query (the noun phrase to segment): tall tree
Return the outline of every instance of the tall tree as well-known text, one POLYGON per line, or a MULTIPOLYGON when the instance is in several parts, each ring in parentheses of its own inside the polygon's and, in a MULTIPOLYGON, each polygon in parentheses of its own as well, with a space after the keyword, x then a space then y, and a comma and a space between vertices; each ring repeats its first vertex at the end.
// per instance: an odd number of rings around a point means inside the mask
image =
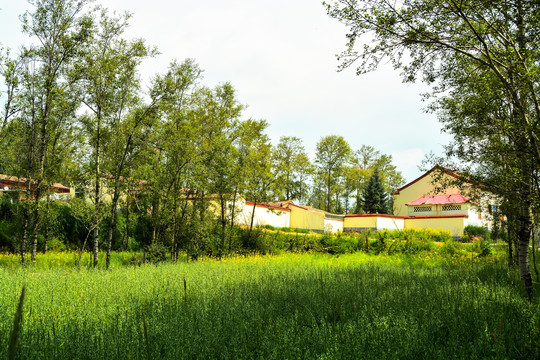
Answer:
POLYGON ((302 185, 305 180, 300 178, 304 175, 304 170, 309 167, 309 160, 302 144, 302 140, 297 137, 282 136, 278 144, 273 150, 272 156, 274 172, 276 176, 276 194, 278 198, 286 200, 297 199, 301 198, 302 185))
MULTIPOLYGON (((101 9, 97 27, 93 33, 93 39, 85 49, 82 60, 77 66, 75 76, 81 76, 82 82, 83 101, 91 114, 85 122, 86 128, 94 154, 91 164, 93 171, 95 215, 94 244, 94 267, 98 262, 99 237, 102 201, 102 184, 104 180, 104 175, 112 175, 111 169, 116 173, 120 173, 126 166, 125 162, 128 150, 132 147, 133 134, 130 132, 134 129, 126 124, 125 120, 134 122, 133 127, 140 127, 142 114, 127 116, 128 111, 138 105, 139 82, 137 68, 143 59, 155 54, 155 50, 146 46, 142 40, 126 41, 121 37, 128 24, 129 14, 117 18, 109 16, 106 9, 101 9), (108 174, 103 174, 102 167, 104 147, 103 143, 109 143, 109 156, 114 158, 110 163, 114 169, 110 165, 108 174), (128 139, 124 139, 124 134, 128 139)), ((120 179, 116 176, 111 179, 110 183, 114 185, 113 204, 118 203, 120 179)), ((115 222, 116 210, 111 211, 111 222, 115 222)))
MULTIPOLYGON (((516 151, 505 154, 511 161, 513 178, 510 183, 514 188, 516 196, 513 200, 519 199, 520 227, 518 234, 520 251, 518 255, 522 282, 530 297, 533 291, 528 255, 531 230, 531 210, 534 200, 531 190, 534 170, 540 159, 540 102, 538 94, 538 80, 540 52, 538 47, 540 19, 537 2, 524 0, 492 1, 478 1, 466 0, 393 2, 385 0, 363 1, 338 0, 327 6, 329 15, 343 22, 349 29, 347 50, 342 54, 342 68, 359 61, 358 73, 374 70, 383 58, 390 58, 396 67, 401 68, 405 79, 413 82, 420 73, 424 80, 434 86, 434 94, 443 98, 462 84, 469 84, 475 81, 493 85, 488 89, 474 91, 499 91, 511 107, 511 111, 504 115, 507 135, 505 139, 516 151), (359 39, 371 36, 371 41, 359 52, 356 48, 359 39), (535 159, 536 165, 526 160, 526 153, 535 159)), ((492 138, 486 137, 483 142, 489 147, 498 148, 492 138)), ((469 138, 467 133, 457 132, 456 136, 476 142, 476 137, 469 138)), ((499 174, 503 172, 502 164, 495 163, 499 168, 499 174)), ((498 124, 490 123, 494 129, 498 124)), ((463 119, 452 119, 458 122, 463 119)), ((476 160, 482 162, 482 157, 476 160)))
POLYGON ((187 214, 187 201, 185 201, 185 189, 189 172, 188 167, 193 165, 201 154, 200 135, 203 131, 200 122, 201 117, 196 107, 196 102, 193 98, 197 83, 201 77, 202 71, 192 59, 188 59, 180 64, 173 60, 166 74, 157 76, 154 83, 154 92, 166 94, 162 99, 158 114, 158 120, 153 131, 149 134, 149 141, 153 147, 148 149, 152 156, 146 159, 147 171, 142 178, 150 179, 153 206, 152 210, 154 226, 153 236, 154 240, 166 231, 170 234, 171 254, 172 261, 176 261, 178 252, 178 234, 183 231, 187 214), (164 206, 159 206, 162 201, 164 206))
POLYGON ((241 123, 242 133, 243 135, 239 142, 239 151, 245 155, 245 160, 246 178, 244 192, 246 198, 252 201, 253 205, 250 222, 250 237, 253 229, 255 213, 257 203, 269 200, 270 192, 274 182, 274 175, 272 174, 271 151, 271 145, 268 136, 263 132, 269 124, 263 120, 258 121, 249 119, 241 123))
MULTIPOLYGON (((23 102, 25 106, 20 118, 26 125, 28 138, 27 163, 27 188, 33 191, 27 195, 35 200, 32 206, 32 262, 36 262, 38 231, 40 224, 39 200, 48 188, 47 184, 54 180, 47 177, 47 161, 56 140, 64 134, 60 131, 74 121, 74 114, 78 106, 78 100, 67 75, 78 55, 81 48, 88 39, 92 23, 91 16, 84 11, 85 1, 36 0, 31 2, 35 9, 33 12, 27 12, 22 17, 23 31, 38 43, 24 49, 21 56, 25 65, 23 71, 25 85, 23 102)), ((28 217, 25 216, 25 225, 28 217)))
POLYGON ((322 138, 317 144, 316 149, 316 157, 315 162, 317 166, 318 176, 324 181, 326 189, 326 202, 324 208, 327 212, 335 211, 336 206, 330 206, 332 205, 331 201, 333 193, 333 188, 337 185, 338 179, 342 174, 344 165, 348 162, 351 150, 349 145, 342 136, 331 135, 322 138))

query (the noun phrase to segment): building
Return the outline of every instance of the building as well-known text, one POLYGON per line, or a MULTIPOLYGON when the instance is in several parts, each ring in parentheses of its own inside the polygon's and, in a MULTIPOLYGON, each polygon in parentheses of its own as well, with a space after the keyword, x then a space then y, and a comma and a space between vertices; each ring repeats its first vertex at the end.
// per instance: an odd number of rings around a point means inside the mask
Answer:
POLYGON ((394 206, 394 214, 409 218, 404 228, 412 227, 423 228, 424 227, 450 229, 455 237, 462 235, 465 226, 472 225, 490 228, 493 220, 493 209, 497 208, 498 199, 495 195, 489 192, 482 190, 480 186, 473 184, 457 172, 452 171, 439 165, 436 165, 420 177, 410 182, 397 190, 392 195, 394 206))
POLYGON ((491 211, 496 208, 497 200, 495 196, 468 182, 458 173, 437 165, 423 175, 400 188, 393 194, 394 214, 359 214, 337 215, 307 206, 297 205, 290 201, 266 203, 260 207, 266 206, 266 212, 272 212, 281 211, 279 220, 271 220, 271 216, 257 209, 255 215, 255 224, 266 224, 280 227, 279 223, 286 223, 283 217, 289 217, 289 227, 321 232, 358 231, 367 230, 389 230, 422 229, 426 228, 448 230, 455 238, 463 235, 465 227, 470 225, 490 227, 493 217, 491 211))
MULTIPOLYGON (((33 197, 37 186, 37 182, 32 180, 29 183, 27 179, 14 176, 0 174, 0 196, 9 198, 13 200, 18 200, 26 197, 28 188, 29 186, 33 197)), ((71 189, 59 183, 55 183, 49 186, 49 192, 52 193, 52 198, 61 199, 67 199, 70 197, 71 189)))

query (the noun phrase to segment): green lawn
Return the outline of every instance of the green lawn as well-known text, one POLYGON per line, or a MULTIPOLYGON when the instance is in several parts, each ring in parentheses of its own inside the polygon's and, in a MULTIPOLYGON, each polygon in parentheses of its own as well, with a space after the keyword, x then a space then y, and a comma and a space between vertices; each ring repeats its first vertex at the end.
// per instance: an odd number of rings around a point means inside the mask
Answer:
POLYGON ((6 358, 13 319, 23 283, 27 290, 23 313, 24 321, 16 355, 22 359, 56 358, 69 359, 246 358, 277 359, 412 358, 540 358, 540 309, 538 299, 531 303, 522 296, 518 275, 499 260, 463 255, 442 256, 431 253, 421 253, 414 256, 394 255, 370 255, 355 253, 337 257, 329 255, 291 254, 231 258, 221 261, 206 259, 193 263, 146 265, 141 267, 117 266, 110 271, 64 266, 50 254, 49 266, 23 269, 8 266, 0 267, 0 358, 6 358))

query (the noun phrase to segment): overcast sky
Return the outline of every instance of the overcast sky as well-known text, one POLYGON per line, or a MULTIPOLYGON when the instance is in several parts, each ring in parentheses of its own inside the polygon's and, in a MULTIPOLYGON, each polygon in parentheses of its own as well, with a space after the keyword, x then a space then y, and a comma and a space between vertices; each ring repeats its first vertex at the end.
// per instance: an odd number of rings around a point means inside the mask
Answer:
MULTIPOLYGON (((425 155, 431 151, 441 155, 443 145, 451 139, 441 132, 436 116, 424 113, 420 94, 429 89, 420 84, 403 84, 397 72, 387 65, 370 74, 356 76, 353 68, 337 73, 338 62, 335 55, 345 49, 346 27, 328 16, 319 0, 99 0, 97 2, 112 10, 121 12, 128 11, 133 14, 126 38, 145 38, 148 44, 157 46, 161 54, 143 64, 142 75, 146 80, 156 73, 163 72, 172 59, 194 58, 204 71, 203 85, 212 86, 229 81, 237 91, 238 99, 249 107, 244 113, 245 118, 266 119, 269 124, 268 133, 275 145, 281 136, 296 136, 302 139, 309 154, 314 155, 316 143, 325 135, 342 135, 355 151, 362 145, 370 145, 394 158, 394 163, 409 182, 421 174, 417 167, 425 155)), ((19 15, 31 7, 23 0, 0 0, 0 43, 16 52, 21 41, 19 15)))

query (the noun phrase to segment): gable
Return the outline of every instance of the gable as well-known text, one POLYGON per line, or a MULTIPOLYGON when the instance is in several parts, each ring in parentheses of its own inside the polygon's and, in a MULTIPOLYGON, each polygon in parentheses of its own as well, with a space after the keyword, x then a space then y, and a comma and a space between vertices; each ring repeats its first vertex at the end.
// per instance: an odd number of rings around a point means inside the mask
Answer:
POLYGON ((410 182, 397 190, 392 196, 394 204, 394 215, 407 216, 408 212, 407 204, 427 195, 456 194, 463 192, 463 189, 459 189, 457 186, 443 187, 443 183, 453 181, 459 179, 459 175, 441 166, 437 165, 418 178, 410 182))

